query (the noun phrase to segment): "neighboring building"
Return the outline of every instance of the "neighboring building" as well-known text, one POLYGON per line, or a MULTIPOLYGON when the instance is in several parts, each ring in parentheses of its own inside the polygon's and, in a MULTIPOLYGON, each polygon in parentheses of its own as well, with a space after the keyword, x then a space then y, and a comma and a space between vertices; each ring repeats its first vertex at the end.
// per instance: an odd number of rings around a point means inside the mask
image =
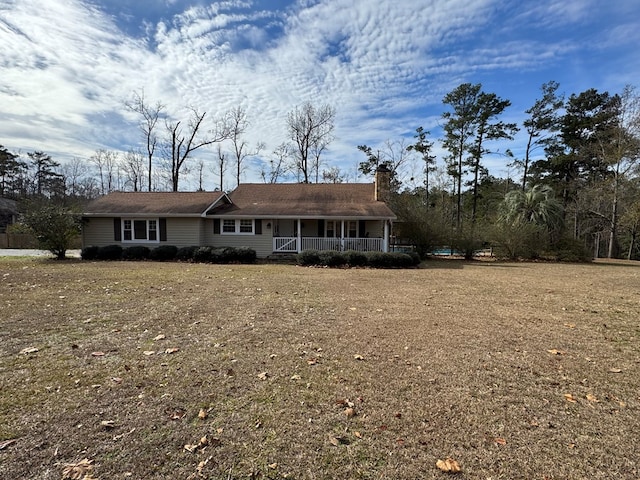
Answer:
POLYGON ((389 171, 381 168, 376 174, 376 182, 365 184, 242 184, 230 194, 219 192, 113 192, 92 202, 84 213, 83 246, 103 246, 112 244, 156 246, 162 244, 181 246, 240 246, 253 248, 260 259, 279 253, 296 253, 307 249, 332 250, 388 251, 391 223, 396 217, 386 204, 389 196, 389 171))
POLYGON ((6 233, 7 227, 17 222, 18 213, 17 203, 13 200, 5 198, 0 197, 0 233, 6 233))

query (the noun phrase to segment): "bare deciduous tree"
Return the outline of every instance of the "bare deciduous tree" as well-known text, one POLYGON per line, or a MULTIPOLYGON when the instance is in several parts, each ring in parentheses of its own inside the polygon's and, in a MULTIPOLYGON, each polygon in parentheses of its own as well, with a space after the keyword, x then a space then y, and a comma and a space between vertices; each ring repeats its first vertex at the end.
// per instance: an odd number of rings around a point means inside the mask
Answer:
POLYGON ((600 140, 599 144, 603 156, 612 169, 612 194, 609 236, 608 258, 615 258, 618 253, 618 235, 620 188, 622 181, 632 169, 636 168, 640 159, 640 96, 634 87, 627 85, 618 99, 616 123, 606 145, 600 140))
POLYGON ((143 185, 145 174, 145 168, 143 155, 138 151, 130 150, 124 155, 124 159, 122 165, 125 175, 125 186, 132 188, 134 192, 140 191, 143 189, 143 185))
POLYGON ((296 170, 303 175, 303 183, 309 183, 309 178, 314 168, 319 169, 320 161, 320 156, 332 139, 332 133, 334 129, 334 122, 336 113, 334 108, 327 104, 316 107, 309 102, 305 102, 302 106, 298 107, 288 114, 287 121, 288 133, 296 148, 295 161, 296 170))
POLYGON ((322 172, 322 178, 324 183, 343 183, 345 180, 345 175, 341 171, 339 167, 334 166, 322 172))
POLYGON ((356 147, 367 156, 367 160, 359 163, 358 170, 365 175, 373 175, 379 166, 385 166, 391 171, 391 190, 396 191, 399 189, 405 168, 411 157, 405 138, 401 138, 400 140, 394 141, 387 139, 384 143, 381 149, 378 149, 374 152, 370 146, 362 145, 356 147))
POLYGON ((269 162, 269 171, 266 171, 263 164, 261 175, 265 183, 277 183, 280 178, 287 172, 287 161, 291 157, 293 149, 290 144, 283 142, 272 152, 269 162))
POLYGON ((241 175, 244 169, 244 160, 248 157, 258 155, 265 146, 264 143, 258 143, 254 151, 250 151, 247 142, 243 137, 249 124, 247 117, 246 111, 242 106, 238 106, 229 113, 227 120, 229 131, 229 137, 232 144, 234 158, 236 165, 236 185, 240 185, 241 175))
POLYGON ((82 193, 82 182, 89 172, 86 162, 75 156, 72 160, 62 165, 61 170, 65 180, 67 195, 74 197, 80 196, 82 193))
POLYGON ((224 191, 224 183, 223 185, 224 178, 224 174, 227 168, 226 158, 226 154, 222 150, 221 146, 218 144, 217 153, 217 171, 219 178, 220 191, 224 191))
POLYGON ((133 93, 133 98, 125 103, 126 108, 133 112, 138 114, 142 117, 140 122, 139 127, 145 137, 148 162, 148 190, 151 191, 152 185, 152 169, 153 157, 157 146, 158 140, 156 133, 157 123, 161 116, 165 106, 159 102, 152 106, 145 100, 144 93, 144 89, 140 93, 136 92, 133 93))
POLYGON ((105 194, 115 190, 119 182, 119 177, 120 175, 118 161, 118 154, 117 152, 100 149, 95 152, 95 154, 88 159, 97 167, 100 184, 100 194, 104 195, 105 194))
POLYGON ((191 115, 187 126, 183 131, 183 126, 181 121, 177 121, 173 122, 167 121, 166 126, 168 134, 168 144, 171 166, 171 185, 173 191, 178 191, 179 181, 180 175, 190 154, 201 147, 222 141, 229 138, 229 128, 226 122, 222 121, 216 122, 216 127, 207 134, 200 138, 201 130, 207 112, 200 113, 196 108, 190 107, 191 115))
POLYGON ((203 159, 199 159, 196 163, 197 170, 198 176, 198 191, 204 191, 203 184, 205 168, 205 163, 203 159))

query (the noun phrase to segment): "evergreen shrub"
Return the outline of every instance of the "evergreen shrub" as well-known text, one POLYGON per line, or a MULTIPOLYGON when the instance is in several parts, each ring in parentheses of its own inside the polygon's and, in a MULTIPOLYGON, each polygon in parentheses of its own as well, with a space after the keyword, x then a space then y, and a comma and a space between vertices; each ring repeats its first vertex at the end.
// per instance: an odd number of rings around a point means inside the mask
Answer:
POLYGON ((125 247, 122 251, 122 258, 125 260, 140 260, 149 259, 150 251, 149 247, 136 245, 137 246, 133 246, 125 247))
POLYGON ((106 246, 99 247, 97 252, 96 259, 101 260, 120 260, 122 257, 123 248, 119 245, 108 245, 106 246))
POLYGON ((89 247, 84 247, 81 251, 81 258, 84 260, 95 260, 97 259, 99 247, 97 246, 87 246, 89 247))
POLYGON ((178 250, 177 246, 169 245, 161 245, 151 250, 149 256, 150 259, 156 261, 170 261, 176 259, 178 250))
POLYGON ((175 257, 176 260, 181 261, 189 262, 194 260, 194 255, 196 251, 201 247, 198 246, 187 246, 178 248, 175 257))

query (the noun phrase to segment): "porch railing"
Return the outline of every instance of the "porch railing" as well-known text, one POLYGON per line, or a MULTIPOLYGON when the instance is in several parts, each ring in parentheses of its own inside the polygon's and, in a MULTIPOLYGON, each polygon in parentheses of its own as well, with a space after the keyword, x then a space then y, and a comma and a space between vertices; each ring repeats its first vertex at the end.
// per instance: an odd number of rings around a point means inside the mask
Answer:
MULTIPOLYGON (((315 237, 301 237, 301 251, 309 249, 322 250, 329 250, 344 251, 348 250, 365 251, 383 251, 383 238, 337 238, 315 237)), ((298 237, 273 237, 273 252, 297 252, 298 237)))
POLYGON ((273 237, 273 252, 297 252, 297 237, 273 237))

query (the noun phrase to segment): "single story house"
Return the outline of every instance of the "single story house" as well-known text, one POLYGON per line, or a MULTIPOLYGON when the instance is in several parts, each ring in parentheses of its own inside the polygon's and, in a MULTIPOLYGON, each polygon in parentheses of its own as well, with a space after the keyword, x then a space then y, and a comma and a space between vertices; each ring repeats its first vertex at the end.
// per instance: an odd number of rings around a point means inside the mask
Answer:
POLYGON ((151 248, 163 244, 181 246, 216 246, 248 247, 255 250, 259 259, 282 253, 297 253, 307 249, 332 250, 388 251, 391 226, 396 217, 385 202, 389 196, 389 171, 381 167, 377 173, 375 183, 308 184, 240 184, 232 193, 216 192, 112 192, 92 202, 85 211, 82 238, 83 246, 102 246, 117 244, 122 246, 145 245, 151 248))

